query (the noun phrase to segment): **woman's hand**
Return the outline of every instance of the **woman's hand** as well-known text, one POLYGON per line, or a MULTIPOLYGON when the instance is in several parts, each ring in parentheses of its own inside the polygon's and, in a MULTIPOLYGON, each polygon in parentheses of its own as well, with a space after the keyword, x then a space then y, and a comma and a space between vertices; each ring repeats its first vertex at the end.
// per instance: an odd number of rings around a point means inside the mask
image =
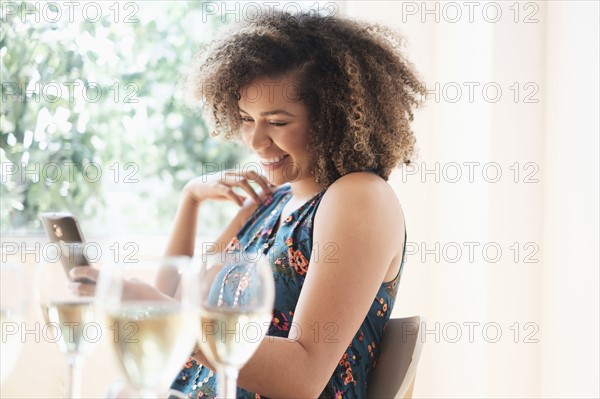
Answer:
POLYGON ((69 271, 69 275, 73 281, 69 285, 69 289, 75 294, 81 296, 94 296, 95 294, 96 283, 99 275, 99 271, 95 268, 90 266, 78 266, 73 268, 69 271), (75 280, 82 280, 84 279, 89 280, 90 283, 78 281, 75 280))
POLYGON ((196 344, 191 355, 191 356, 197 363, 202 365, 210 369, 215 373, 216 369, 214 365, 212 365, 202 352, 198 344, 196 344))
POLYGON ((260 175, 253 171, 226 170, 215 174, 204 175, 194 178, 187 183, 183 190, 184 194, 198 203, 208 199, 223 200, 227 200, 235 202, 239 206, 243 206, 246 197, 234 191, 236 187, 243 190, 253 199, 255 203, 259 203, 272 192, 272 186, 265 177, 260 175), (263 189, 256 192, 249 182, 255 182, 263 189))
MULTIPOLYGON (((124 282, 122 300, 125 301, 139 300, 176 301, 173 298, 165 294, 153 286, 136 279, 129 279, 124 282)), ((99 275, 99 270, 90 266, 77 266, 70 270, 70 276, 75 280, 79 280, 86 279, 94 283, 87 283, 74 281, 69 284, 69 289, 78 296, 95 296, 96 283, 99 275)))

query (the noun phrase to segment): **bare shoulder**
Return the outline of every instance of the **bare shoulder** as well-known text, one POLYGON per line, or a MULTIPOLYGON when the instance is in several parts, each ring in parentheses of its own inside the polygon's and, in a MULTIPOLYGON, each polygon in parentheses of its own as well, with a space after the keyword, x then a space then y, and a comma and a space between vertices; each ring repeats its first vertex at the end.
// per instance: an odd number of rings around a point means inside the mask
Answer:
POLYGON ((349 234, 362 236, 366 243, 377 245, 397 247, 398 237, 404 238, 404 217, 400 203, 392 187, 382 178, 374 174, 366 172, 355 172, 343 176, 330 186, 323 196, 315 217, 314 233, 319 239, 323 239, 323 235, 327 235, 327 239, 331 239, 349 234))
POLYGON ((400 204, 395 193, 389 184, 382 178, 372 173, 366 172, 354 172, 341 177, 328 188, 324 195, 320 206, 327 208, 333 206, 337 208, 357 207, 359 208, 354 210, 360 213, 362 208, 366 211, 378 210, 380 212, 386 212, 395 210, 401 212, 400 204))

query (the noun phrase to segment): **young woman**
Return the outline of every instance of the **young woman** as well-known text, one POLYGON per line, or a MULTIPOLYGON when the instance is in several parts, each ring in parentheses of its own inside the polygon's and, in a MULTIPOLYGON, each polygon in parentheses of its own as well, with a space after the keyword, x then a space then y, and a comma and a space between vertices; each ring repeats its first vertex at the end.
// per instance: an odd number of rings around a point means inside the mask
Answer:
MULTIPOLYGON (((393 307, 402 270, 406 233, 401 205, 386 180, 398 162, 409 162, 415 141, 408 123, 413 119, 412 108, 419 106, 426 90, 399 49, 401 39, 389 29, 342 18, 274 12, 237 27, 199 56, 188 82, 215 126, 217 134, 240 139, 258 155, 265 177, 253 172, 231 171, 192 179, 185 187, 166 255, 193 255, 199 207, 209 200, 230 200, 241 206, 239 212, 215 241, 221 249, 261 249, 271 259, 276 285, 276 301, 268 334, 238 377, 238 397, 290 397, 365 398, 370 376, 377 363, 383 331, 393 307), (261 189, 255 191, 249 182, 257 182, 261 189)), ((171 386, 193 397, 215 397, 217 377, 199 350, 171 386)))
MULTIPOLYGON (((401 39, 389 29, 342 18, 272 12, 253 19, 218 41, 199 57, 188 82, 217 130, 227 138, 239 138, 259 156, 264 176, 255 172, 232 171, 194 178, 184 188, 166 255, 193 255, 199 208, 208 200, 233 200, 241 209, 215 241, 221 250, 259 249, 270 258, 277 291, 272 318, 267 335, 247 364, 241 369, 238 380, 238 397, 366 398, 370 375, 377 364, 383 332, 392 311, 403 266, 406 235, 403 212, 395 194, 386 181, 398 163, 410 161, 415 141, 409 123, 413 118, 412 108, 419 106, 426 90, 399 49, 401 39), (261 189, 255 191, 249 182, 256 182, 261 189)), ((191 397, 216 397, 216 373, 198 349, 171 386, 191 397)), ((98 271, 91 267, 73 268, 72 277, 96 279, 98 271)), ((159 295, 174 295, 176 285, 158 281, 159 295)), ((73 289, 85 295, 92 295, 93 286, 75 283, 73 289)), ((132 288, 149 295, 154 288, 132 284, 132 288)))

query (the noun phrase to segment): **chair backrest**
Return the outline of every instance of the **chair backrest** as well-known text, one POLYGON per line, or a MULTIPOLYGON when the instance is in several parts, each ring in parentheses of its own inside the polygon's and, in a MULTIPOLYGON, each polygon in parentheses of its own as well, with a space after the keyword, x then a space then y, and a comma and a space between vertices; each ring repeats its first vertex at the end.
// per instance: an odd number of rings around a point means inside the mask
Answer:
POLYGON ((386 325, 381 346, 381 353, 368 385, 368 398, 403 398, 412 395, 412 387, 423 344, 420 336, 421 316, 390 319, 386 325))

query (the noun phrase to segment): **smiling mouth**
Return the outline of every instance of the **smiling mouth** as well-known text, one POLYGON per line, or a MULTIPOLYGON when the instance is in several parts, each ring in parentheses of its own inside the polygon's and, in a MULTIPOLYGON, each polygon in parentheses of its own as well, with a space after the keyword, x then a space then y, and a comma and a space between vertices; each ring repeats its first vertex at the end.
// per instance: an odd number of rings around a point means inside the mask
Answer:
POLYGON ((280 165, 289 157, 289 153, 275 158, 265 159, 261 159, 261 163, 265 166, 270 167, 275 167, 280 165))

